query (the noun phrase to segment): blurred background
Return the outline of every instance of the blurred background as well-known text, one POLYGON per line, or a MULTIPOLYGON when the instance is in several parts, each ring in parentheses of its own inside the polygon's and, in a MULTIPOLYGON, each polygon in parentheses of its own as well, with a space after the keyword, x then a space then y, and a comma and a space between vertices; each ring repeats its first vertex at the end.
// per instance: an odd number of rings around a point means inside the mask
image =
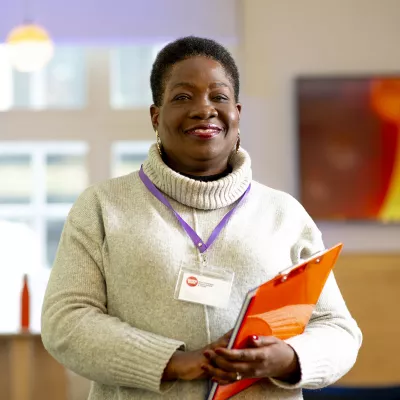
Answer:
POLYGON ((213 38, 225 45, 236 58, 241 72, 242 132, 243 145, 251 154, 255 179, 269 186, 289 192, 300 200, 317 222, 328 246, 343 241, 345 250, 336 267, 337 279, 350 309, 364 332, 364 344, 355 368, 331 390, 305 394, 306 398, 400 399, 400 319, 398 309, 400 302, 400 135, 400 0, 154 0, 150 2, 131 0, 98 1, 0 0, 0 400, 82 400, 87 398, 89 383, 58 365, 44 350, 40 341, 40 310, 43 296, 65 219, 73 202, 88 185, 137 170, 155 139, 148 114, 151 98, 149 79, 151 66, 158 51, 170 40, 191 34, 213 38), (30 333, 21 333, 21 294, 24 274, 28 275, 30 307, 30 333))

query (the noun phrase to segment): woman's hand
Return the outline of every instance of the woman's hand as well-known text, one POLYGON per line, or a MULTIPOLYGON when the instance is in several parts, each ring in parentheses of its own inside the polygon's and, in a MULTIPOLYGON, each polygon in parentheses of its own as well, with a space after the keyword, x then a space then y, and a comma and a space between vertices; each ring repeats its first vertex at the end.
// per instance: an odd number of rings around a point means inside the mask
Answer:
POLYGON ((163 381, 169 381, 178 379, 187 381, 207 378, 207 373, 201 367, 209 363, 204 354, 207 351, 213 351, 217 349, 223 349, 227 347, 232 331, 231 331, 216 341, 199 350, 187 352, 181 351, 176 351, 170 360, 164 372, 163 381))
POLYGON ((222 385, 231 383, 239 379, 248 378, 265 378, 269 377, 274 378, 291 383, 297 383, 301 377, 300 365, 296 354, 292 347, 281 340, 271 336, 267 337, 259 337, 253 336, 250 342, 251 348, 238 350, 230 350, 221 348, 209 349, 204 352, 205 357, 210 361, 203 366, 203 370, 216 382, 222 385))

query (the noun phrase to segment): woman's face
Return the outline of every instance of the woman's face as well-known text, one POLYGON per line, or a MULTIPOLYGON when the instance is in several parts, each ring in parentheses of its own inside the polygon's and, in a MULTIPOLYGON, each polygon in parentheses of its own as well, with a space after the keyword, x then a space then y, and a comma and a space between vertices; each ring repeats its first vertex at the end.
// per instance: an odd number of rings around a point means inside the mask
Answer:
POLYGON ((221 64, 211 59, 199 56, 190 58, 174 65, 167 78, 161 107, 151 106, 151 115, 154 128, 158 130, 167 160, 171 167, 181 172, 194 173, 218 173, 226 169, 227 161, 237 142, 241 105, 235 102, 235 96, 233 86, 221 64))

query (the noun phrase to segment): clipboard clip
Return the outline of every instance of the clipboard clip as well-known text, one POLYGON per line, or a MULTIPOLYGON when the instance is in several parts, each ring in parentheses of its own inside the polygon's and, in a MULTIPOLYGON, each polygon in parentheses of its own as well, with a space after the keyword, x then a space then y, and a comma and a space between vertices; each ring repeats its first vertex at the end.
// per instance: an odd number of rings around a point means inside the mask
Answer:
POLYGON ((297 268, 289 270, 283 271, 280 273, 276 279, 275 285, 281 284, 286 282, 288 280, 302 273, 307 267, 310 263, 317 264, 318 264, 322 261, 322 257, 319 257, 314 260, 307 262, 303 265, 297 268))
POLYGON ((282 271, 276 278, 275 285, 280 285, 278 284, 284 283, 289 279, 290 279, 300 274, 311 264, 317 264, 321 263, 322 259, 322 256, 313 260, 305 261, 304 265, 301 266, 296 268, 289 268, 285 270, 282 271))

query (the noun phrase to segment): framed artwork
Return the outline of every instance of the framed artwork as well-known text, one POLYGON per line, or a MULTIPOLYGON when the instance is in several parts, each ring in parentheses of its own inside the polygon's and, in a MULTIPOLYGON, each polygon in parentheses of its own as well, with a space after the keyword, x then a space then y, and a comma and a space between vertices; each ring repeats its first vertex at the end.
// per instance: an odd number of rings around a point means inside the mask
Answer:
POLYGON ((375 76, 299 77, 295 83, 295 94, 297 117, 297 133, 299 157, 300 200, 312 217, 318 220, 365 220, 385 222, 400 222, 400 72, 398 76, 375 76))

